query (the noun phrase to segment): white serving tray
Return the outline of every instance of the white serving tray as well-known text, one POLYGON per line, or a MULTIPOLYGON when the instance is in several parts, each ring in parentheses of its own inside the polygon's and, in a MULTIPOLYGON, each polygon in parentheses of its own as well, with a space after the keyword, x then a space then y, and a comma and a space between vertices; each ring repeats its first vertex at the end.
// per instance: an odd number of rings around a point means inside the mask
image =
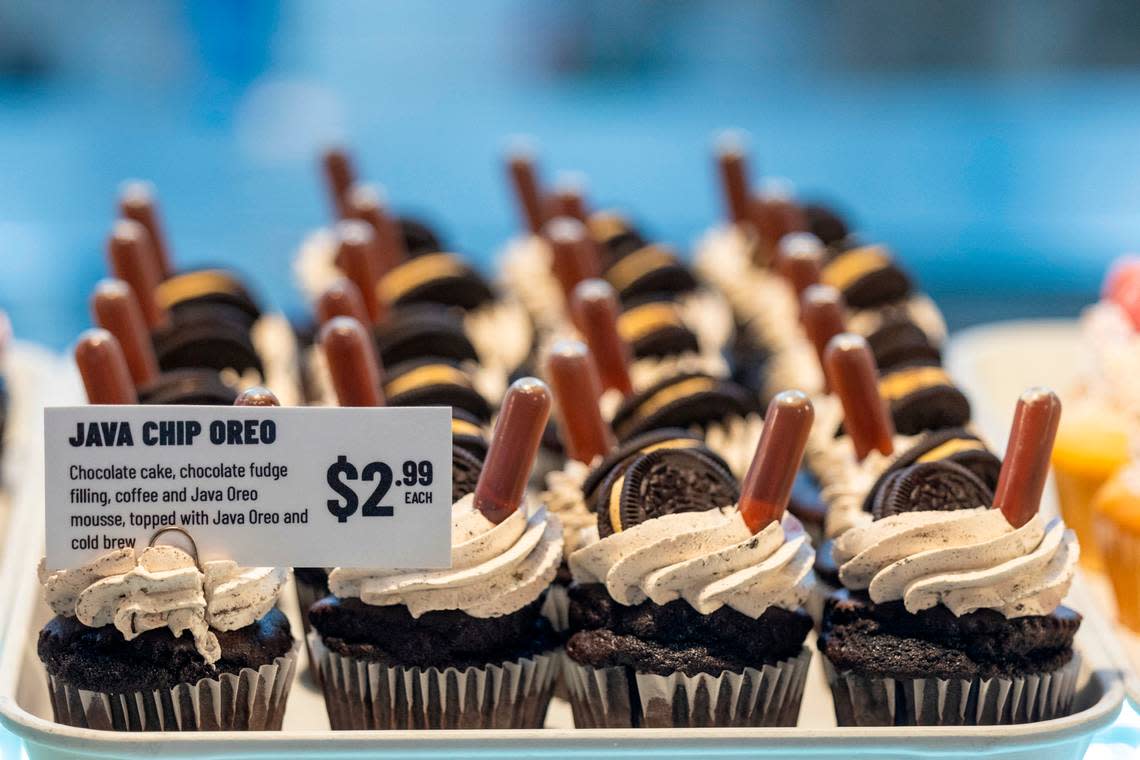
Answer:
MULTIPOLYGON (((9 623, 0 653, 0 721, 22 740, 30 760, 223 756, 229 758, 533 758, 539 756, 589 758, 637 757, 722 758, 750 757, 823 759, 861 757, 991 757, 1006 760, 1074 760, 1083 756, 1094 733, 1110 725, 1119 714, 1124 696, 1120 653, 1082 582, 1076 582, 1069 602, 1087 616, 1075 643, 1083 658, 1075 713, 1062 719, 1013 727, 879 728, 836 728, 831 699, 817 655, 809 677, 798 727, 784 729, 574 730, 566 704, 555 700, 545 729, 522 731, 452 731, 330 732, 319 692, 303 667, 289 701, 284 730, 280 733, 122 734, 72 728, 52 723, 43 671, 34 650, 38 631, 50 614, 40 600, 34 568, 42 550, 40 505, 17 511, 21 522, 13 527, 8 553, 21 559, 8 563, 0 584, 8 593, 9 623)), ((294 596, 287 590, 281 601, 296 630, 300 630, 294 596)))
MULTIPOLYGON (((1078 371, 1084 363, 1079 326, 1075 320, 1057 320, 1012 321, 973 328, 956 335, 946 353, 946 368, 969 396, 974 408, 974 418, 995 445, 1004 446, 1016 400, 1021 391, 1032 385, 1048 385, 1063 394, 1076 384, 1078 371)), ((1131 666, 1125 673, 1128 696, 1134 708, 1140 710, 1140 636, 1121 625, 1112 625, 1114 642, 1131 666)), ((1110 584, 1103 574, 1084 571, 1086 585, 1091 596, 1110 621, 1115 621, 1116 609, 1110 584)), ((1043 508, 1056 511, 1056 491, 1051 485, 1046 492, 1043 508)))

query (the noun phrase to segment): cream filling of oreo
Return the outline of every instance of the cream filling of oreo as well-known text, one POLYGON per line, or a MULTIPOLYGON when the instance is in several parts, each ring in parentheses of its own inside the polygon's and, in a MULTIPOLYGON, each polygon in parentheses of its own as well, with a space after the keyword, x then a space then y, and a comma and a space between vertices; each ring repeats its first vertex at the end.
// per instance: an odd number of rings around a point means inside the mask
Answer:
POLYGON ((1021 528, 1012 528, 1000 510, 983 507, 948 512, 922 511, 899 514, 849 530, 836 541, 834 553, 843 586, 857 590, 866 589, 875 603, 899 600, 912 613, 941 604, 958 616, 980 609, 993 609, 1008 618, 1049 614, 1061 604, 1072 582, 1080 551, 1074 534, 1059 518, 1047 521, 1038 514, 1021 528))
POLYGON ((603 583, 614 600, 629 607, 650 600, 660 606, 681 598, 701 614, 710 614, 725 605, 754 619, 772 606, 795 611, 805 603, 815 579, 811 571, 815 555, 799 521, 788 513, 753 536, 735 506, 705 511, 665 515, 644 522, 590 544, 570 556, 570 568, 577 583, 603 583))
POLYGON ((128 641, 149 630, 169 628, 176 637, 187 631, 193 636, 197 650, 207 663, 215 663, 222 655, 216 635, 210 629, 228 631, 243 628, 264 617, 275 604, 289 573, 285 568, 243 568, 230 561, 210 561, 199 571, 191 556, 176 547, 161 545, 147 548, 137 558, 132 548, 111 552, 77 569, 47 572, 42 560, 39 573, 45 600, 56 614, 77 619, 89 628, 113 625, 128 641))
POLYGON ((458 610, 477 618, 497 617, 519 610, 539 598, 552 581, 562 560, 563 549, 562 528, 559 520, 543 508, 528 517, 526 510, 518 509, 497 526, 474 508, 474 495, 468 494, 452 506, 452 568, 439 570, 390 570, 335 568, 329 576, 329 589, 338 597, 355 598, 374 606, 405 605, 414 618, 431 611, 458 610))

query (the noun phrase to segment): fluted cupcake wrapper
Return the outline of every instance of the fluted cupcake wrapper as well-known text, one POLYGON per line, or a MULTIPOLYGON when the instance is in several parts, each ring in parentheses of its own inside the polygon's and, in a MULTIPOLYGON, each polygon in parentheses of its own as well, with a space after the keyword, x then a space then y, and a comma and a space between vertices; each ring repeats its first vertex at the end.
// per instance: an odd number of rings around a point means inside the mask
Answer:
POLYGON ((308 611, 312 605, 329 594, 327 583, 320 583, 316 584, 302 580, 294 574, 294 583, 299 606, 305 644, 309 665, 313 669, 315 677, 319 680, 319 665, 318 660, 310 645, 311 626, 308 615, 308 611))
POLYGON ((341 655, 326 648, 317 632, 309 635, 311 649, 320 663, 321 683, 332 730, 380 729, 540 728, 543 724, 559 668, 558 652, 545 653, 512 661, 478 667, 444 669, 394 666, 341 655))
POLYGON ((839 589, 815 575, 816 581, 811 588, 808 598, 804 604, 804 608, 812 618, 814 628, 819 631, 825 607, 829 598, 836 593, 839 589))
POLYGON ((704 674, 689 676, 679 673, 666 676, 638 672, 626 667, 597 668, 580 664, 564 656, 563 672, 568 688, 575 726, 579 728, 641 728, 796 726, 812 652, 805 646, 797 656, 760 668, 747 668, 740 672, 724 671, 718 675, 704 674))
POLYGON ((563 633, 569 629, 569 608, 570 604, 567 586, 555 582, 547 590, 541 611, 542 615, 549 621, 556 632, 563 633))
POLYGON ((888 726, 1010 725, 1047 720, 1067 715, 1071 711, 1080 667, 1080 656, 1075 653, 1067 664, 1053 671, 1014 678, 968 679, 905 679, 870 677, 848 672, 838 672, 825 656, 824 666, 833 695, 838 726, 882 727, 888 726))
POLYGON ((55 676, 48 675, 48 685, 55 722, 81 728, 118 731, 239 731, 280 730, 295 670, 296 650, 257 669, 244 668, 236 674, 224 673, 215 678, 181 684, 169 689, 116 694, 83 690, 55 676))

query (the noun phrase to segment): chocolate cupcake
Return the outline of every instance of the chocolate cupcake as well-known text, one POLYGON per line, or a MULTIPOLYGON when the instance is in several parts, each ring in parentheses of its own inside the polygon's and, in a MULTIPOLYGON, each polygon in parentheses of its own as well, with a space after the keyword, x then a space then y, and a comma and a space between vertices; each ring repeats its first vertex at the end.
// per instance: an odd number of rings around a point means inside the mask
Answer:
POLYGON ((41 562, 40 579, 48 605, 56 615, 40 633, 37 651, 46 671, 55 721, 80 728, 126 731, 280 730, 295 664, 294 643, 286 617, 274 606, 287 576, 286 569, 240 568, 227 561, 207 562, 199 568, 191 556, 172 546, 151 546, 136 556, 133 549, 114 551, 80 568, 48 572, 41 562), (130 609, 146 609, 146 614, 123 612, 130 609))
MULTIPOLYGON (((359 321, 350 317, 333 317, 321 332, 320 348, 340 405, 345 406, 377 406, 385 402, 379 379, 379 371, 366 329, 359 321)), ((488 451, 483 426, 488 418, 480 418, 463 409, 452 407, 452 498, 457 501, 474 491, 488 451)), ((328 570, 324 568, 295 568, 295 583, 301 611, 308 610, 313 604, 329 595, 328 570)), ((302 619, 311 663, 318 663, 311 646, 309 617, 303 614, 302 619)), ((448 405, 449 396, 441 395, 434 404, 448 405)), ((408 387, 396 386, 395 391, 411 391, 412 383, 404 383, 408 387)), ((448 388, 445 383, 444 387, 436 392, 443 395, 448 388)), ((405 399, 417 397, 405 393, 405 399)), ((389 397, 389 403, 396 405, 389 397)))
MULTIPOLYGON (((288 621, 275 605, 289 571, 278 568, 242 568, 230 561, 201 562, 175 546, 154 545, 157 533, 149 546, 137 554, 133 548, 109 552, 78 568, 50 570, 41 562, 39 573, 45 600, 56 616, 40 632, 37 651, 46 671, 55 721, 82 728, 124 731, 280 730, 295 666, 295 647, 288 621)), ((81 338, 74 354, 91 404, 134 404, 134 390, 119 343, 107 332, 95 329, 81 338)), ((276 402, 269 393, 258 389, 258 404, 266 397, 276 402)))
POLYGON ((884 482, 871 523, 847 531, 835 542, 834 558, 844 590, 827 603, 819 641, 840 725, 983 725, 1024 723, 1064 716, 1072 707, 1080 661, 1072 646, 1081 616, 1061 604, 1071 583, 1080 551, 1074 534, 1058 519, 1046 520, 1037 513, 1061 406, 1052 393, 1034 389, 1021 397, 1006 458, 992 501, 988 487, 969 469, 949 461, 915 463, 900 469, 884 482))
POLYGON ((528 475, 550 407, 549 393, 539 381, 530 379, 516 383, 506 397, 485 467, 475 491, 456 502, 452 508, 453 569, 429 571, 336 568, 328 578, 333 595, 313 605, 308 613, 313 630, 309 642, 318 658, 326 705, 332 729, 463 728, 540 728, 556 678, 555 637, 541 611, 543 597, 556 572, 562 556, 561 526, 542 509, 530 514, 522 502, 528 475))
POLYGON ((742 489, 714 490, 701 485, 732 479, 691 449, 657 450, 638 457, 626 471, 624 486, 614 483, 620 502, 598 514, 600 540, 571 554, 570 566, 578 586, 571 586, 571 627, 575 632, 567 643, 565 670, 576 727, 704 727, 795 725, 810 655, 802 643, 812 624, 802 606, 810 591, 812 549, 798 521, 783 514, 811 419, 811 407, 804 394, 791 393, 780 396, 769 410, 769 425, 742 489), (692 511, 701 493, 717 506, 692 511))

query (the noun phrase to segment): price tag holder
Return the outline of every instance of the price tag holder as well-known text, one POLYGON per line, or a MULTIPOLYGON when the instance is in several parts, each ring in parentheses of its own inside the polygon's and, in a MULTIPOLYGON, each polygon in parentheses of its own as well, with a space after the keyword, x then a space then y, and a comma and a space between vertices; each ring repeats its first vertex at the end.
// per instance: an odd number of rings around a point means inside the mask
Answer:
POLYGON ((245 566, 419 568, 450 567, 451 521, 451 411, 445 407, 317 408, 170 406, 67 406, 45 409, 46 489, 46 557, 48 569, 77 567, 115 549, 132 547, 140 551, 163 528, 182 528, 195 540, 200 560, 229 559, 245 566))

